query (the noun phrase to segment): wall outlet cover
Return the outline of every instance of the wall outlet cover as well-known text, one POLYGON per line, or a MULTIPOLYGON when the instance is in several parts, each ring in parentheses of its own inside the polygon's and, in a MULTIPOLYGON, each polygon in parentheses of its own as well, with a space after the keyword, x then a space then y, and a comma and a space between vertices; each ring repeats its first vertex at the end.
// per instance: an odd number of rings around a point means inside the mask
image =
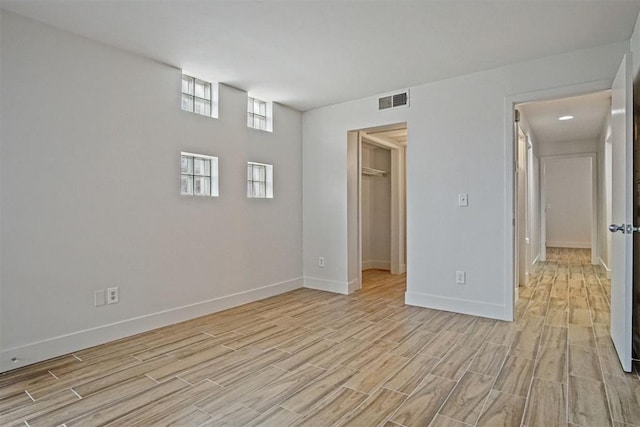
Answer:
POLYGON ((119 287, 112 287, 107 289, 107 303, 110 304, 114 304, 119 302, 119 287))

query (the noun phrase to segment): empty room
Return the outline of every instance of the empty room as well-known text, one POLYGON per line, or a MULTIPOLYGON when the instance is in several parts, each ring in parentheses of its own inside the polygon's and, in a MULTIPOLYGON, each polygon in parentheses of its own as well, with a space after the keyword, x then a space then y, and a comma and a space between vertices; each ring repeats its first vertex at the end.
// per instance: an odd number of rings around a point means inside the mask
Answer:
POLYGON ((454 426, 586 426, 640 427, 640 284, 640 158, 637 139, 640 98, 640 1, 220 1, 0 0, 0 426, 454 426))

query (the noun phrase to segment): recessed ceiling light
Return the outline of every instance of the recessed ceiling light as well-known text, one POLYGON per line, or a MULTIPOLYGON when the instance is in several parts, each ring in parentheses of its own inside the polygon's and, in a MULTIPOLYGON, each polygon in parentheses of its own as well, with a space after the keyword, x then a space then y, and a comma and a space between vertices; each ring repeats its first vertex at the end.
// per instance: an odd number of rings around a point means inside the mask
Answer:
POLYGON ((570 120, 574 118, 574 116, 570 115, 564 115, 566 116, 562 116, 557 119, 561 121, 570 120))

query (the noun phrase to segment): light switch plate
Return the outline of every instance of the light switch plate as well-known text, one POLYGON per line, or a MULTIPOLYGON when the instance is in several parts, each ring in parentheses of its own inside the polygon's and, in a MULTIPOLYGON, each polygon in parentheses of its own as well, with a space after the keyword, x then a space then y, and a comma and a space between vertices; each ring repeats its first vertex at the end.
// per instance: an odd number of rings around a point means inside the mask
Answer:
POLYGON ((467 207, 468 205, 468 193, 459 193, 458 196, 458 206, 461 207, 467 207))
POLYGON ((95 291, 94 298, 94 304, 96 307, 105 305, 106 303, 106 297, 105 290, 97 290, 99 291, 95 291))

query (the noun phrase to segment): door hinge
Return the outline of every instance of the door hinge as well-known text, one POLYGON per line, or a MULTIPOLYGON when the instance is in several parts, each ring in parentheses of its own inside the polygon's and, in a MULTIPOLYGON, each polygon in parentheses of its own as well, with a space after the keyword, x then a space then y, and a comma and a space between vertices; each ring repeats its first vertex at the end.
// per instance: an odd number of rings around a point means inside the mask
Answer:
POLYGON ((628 224, 624 227, 627 229, 623 232, 626 232, 626 234, 631 234, 635 232, 637 233, 640 232, 640 227, 635 227, 631 224, 628 224))
POLYGON ((516 109, 514 115, 514 117, 515 123, 519 123, 520 121, 520 114, 519 110, 516 109))

